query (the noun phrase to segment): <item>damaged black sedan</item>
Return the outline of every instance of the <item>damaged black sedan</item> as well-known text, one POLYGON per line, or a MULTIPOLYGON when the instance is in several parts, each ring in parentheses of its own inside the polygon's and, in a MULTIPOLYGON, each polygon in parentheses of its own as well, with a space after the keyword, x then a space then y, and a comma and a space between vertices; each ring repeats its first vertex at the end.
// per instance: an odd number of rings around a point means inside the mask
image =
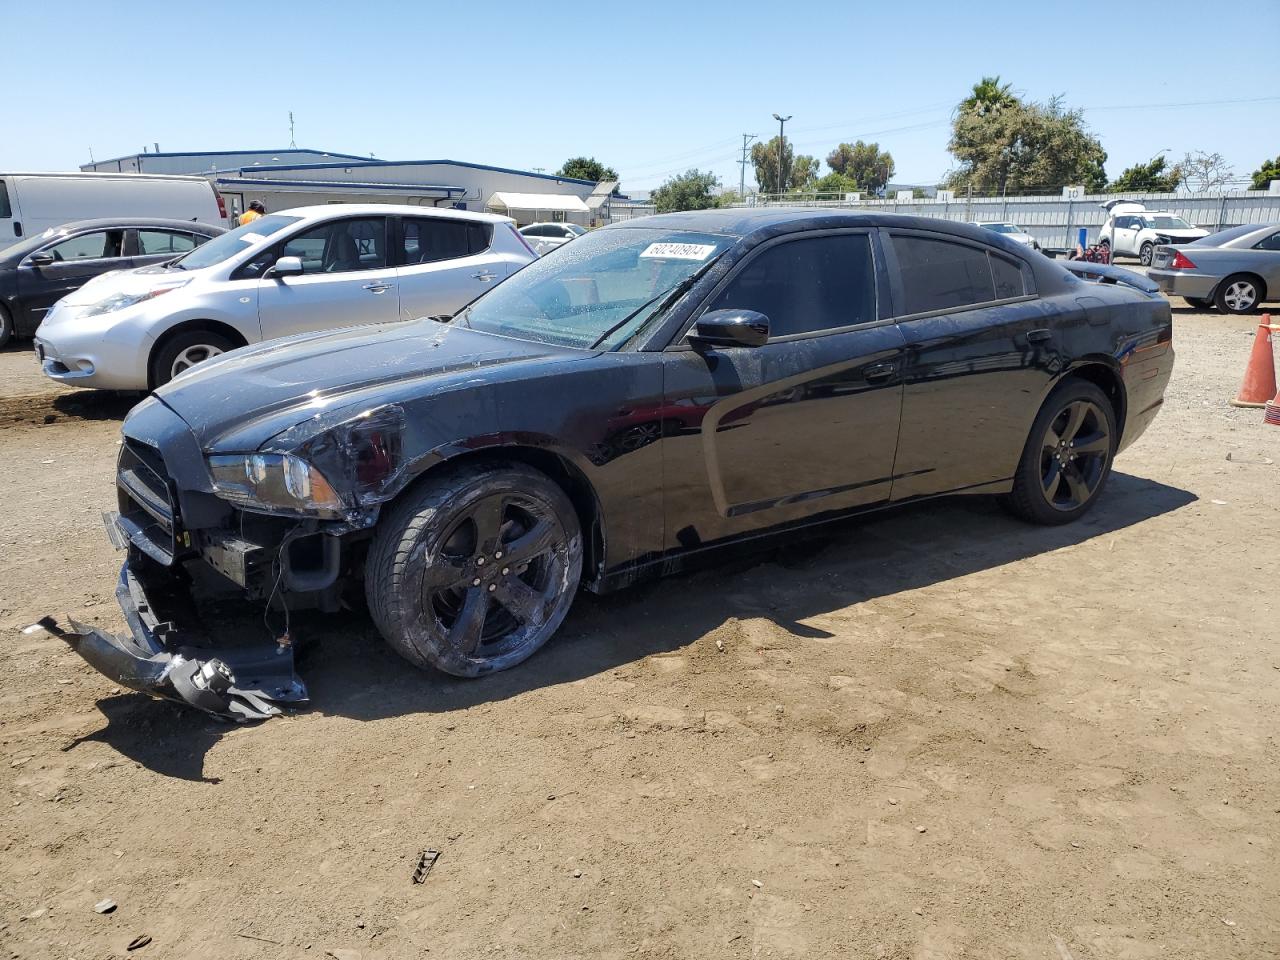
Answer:
POLYGON ((396 651, 417 665, 471 678, 521 663, 557 631, 581 585, 599 593, 680 568, 684 560, 893 504, 953 494, 998 494, 1026 520, 1054 524, 1078 519, 1098 500, 1116 454, 1141 434, 1159 410, 1173 361, 1170 308, 1143 278, 1095 265, 1107 283, 1089 283, 1038 253, 975 226, 892 215, 775 209, 662 215, 597 230, 525 268, 456 315, 294 337, 232 352, 177 378, 135 409, 125 422, 117 476, 119 505, 108 526, 128 554, 117 590, 133 635, 124 638, 76 626, 63 634, 87 660, 119 682, 226 716, 259 717, 304 698, 287 631, 256 645, 194 639, 178 613, 206 583, 232 585, 245 602, 276 615, 304 606, 335 609, 344 596, 363 593, 376 627, 396 651))

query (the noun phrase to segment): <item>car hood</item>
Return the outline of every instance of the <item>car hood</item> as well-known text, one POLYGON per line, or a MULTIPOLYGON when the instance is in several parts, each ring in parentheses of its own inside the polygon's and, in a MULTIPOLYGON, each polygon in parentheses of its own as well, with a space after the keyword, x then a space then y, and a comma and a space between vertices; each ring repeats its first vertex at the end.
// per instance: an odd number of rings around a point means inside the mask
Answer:
POLYGON ((354 327, 276 340, 231 352, 198 366, 156 391, 156 396, 189 424, 205 452, 243 452, 255 449, 284 430, 332 410, 352 407, 354 412, 389 403, 405 402, 480 384, 496 376, 517 376, 524 365, 566 362, 592 357, 592 352, 506 338, 427 320, 354 327))
POLYGON ((97 303, 109 297, 120 295, 131 296, 140 295, 167 286, 183 286, 198 275, 196 271, 167 270, 161 265, 152 265, 138 268, 115 270, 96 276, 65 296, 62 302, 65 306, 78 307, 97 303))

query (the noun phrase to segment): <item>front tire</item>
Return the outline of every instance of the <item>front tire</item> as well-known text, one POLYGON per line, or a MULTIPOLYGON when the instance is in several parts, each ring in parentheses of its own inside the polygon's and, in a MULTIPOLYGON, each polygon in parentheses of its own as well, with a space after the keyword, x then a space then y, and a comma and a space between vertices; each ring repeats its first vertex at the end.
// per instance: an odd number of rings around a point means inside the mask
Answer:
POLYGON ((562 489, 542 473, 517 462, 488 462, 451 468, 410 490, 382 516, 366 561, 365 583, 370 612, 382 635, 396 652, 419 667, 432 667, 455 676, 472 678, 518 665, 542 647, 560 626, 574 599, 581 577, 582 541, 576 511, 562 489))
POLYGON ((150 375, 151 389, 160 387, 198 363, 234 349, 236 345, 226 337, 210 331, 197 329, 183 332, 167 341, 157 350, 152 359, 150 375))
POLYGON ((1154 245, 1150 242, 1146 242, 1141 245, 1139 256, 1140 262, 1143 266, 1150 266, 1152 262, 1154 254, 1154 245))
POLYGON ((1246 314, 1252 312, 1261 301, 1263 296, 1259 281, 1255 277, 1245 274, 1237 274, 1228 277, 1221 282, 1215 294, 1215 302, 1219 309, 1225 312, 1236 314, 1246 314))
POLYGON ((1052 391, 1035 419, 1015 476, 1014 489, 1004 500, 1013 513, 1027 521, 1045 525, 1060 525, 1076 520, 1091 508, 1101 493, 1109 476, 1118 437, 1114 411, 1110 400, 1100 388, 1085 380, 1069 378, 1052 391))

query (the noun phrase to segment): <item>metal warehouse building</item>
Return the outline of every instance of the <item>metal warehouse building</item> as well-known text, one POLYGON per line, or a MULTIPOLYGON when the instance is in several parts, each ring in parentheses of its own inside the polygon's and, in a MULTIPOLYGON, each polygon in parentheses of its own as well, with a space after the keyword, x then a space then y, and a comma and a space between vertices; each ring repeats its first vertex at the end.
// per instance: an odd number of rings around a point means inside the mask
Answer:
POLYGON ((80 169, 92 172, 134 172, 200 175, 208 177, 227 202, 229 213, 239 214, 251 200, 260 199, 270 212, 310 204, 373 201, 493 212, 511 216, 521 224, 542 220, 564 220, 585 225, 608 221, 612 182, 603 183, 453 160, 385 161, 338 153, 293 148, 281 150, 240 150, 187 153, 145 153, 86 164, 80 169))

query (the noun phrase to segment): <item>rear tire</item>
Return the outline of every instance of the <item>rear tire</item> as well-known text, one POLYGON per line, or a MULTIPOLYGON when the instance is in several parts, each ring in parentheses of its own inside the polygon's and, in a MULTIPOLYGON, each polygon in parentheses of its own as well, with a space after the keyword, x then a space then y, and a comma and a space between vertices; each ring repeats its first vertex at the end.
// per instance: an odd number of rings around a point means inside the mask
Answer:
POLYGON ((150 376, 151 389, 155 389, 169 382, 176 376, 202 361, 237 348, 236 344, 223 335, 206 330, 198 329, 183 332, 165 342, 152 357, 150 376))
POLYGON ((4 306, 0 306, 0 348, 7 346, 13 336, 14 332, 13 323, 10 315, 4 306))
POLYGON ((558 629, 573 602, 581 576, 582 542, 577 513, 562 489, 542 473, 517 462, 489 461, 447 469, 406 492, 380 519, 365 565, 365 589, 372 618, 389 645, 409 662, 468 679, 515 666, 539 650, 558 629))
POLYGON ((1253 312, 1262 301, 1264 294, 1260 281, 1256 277, 1246 274, 1236 274, 1225 278, 1219 285, 1215 295, 1215 302, 1218 308, 1224 312, 1236 314, 1245 314, 1253 312))
POLYGON ((1014 514, 1030 522, 1046 525, 1058 525, 1072 522, 1089 511, 1104 488, 1109 477, 1118 436, 1111 400, 1093 383, 1078 378, 1068 378, 1052 391, 1035 419, 1015 475, 1014 488, 1005 498, 1005 504, 1014 514))

